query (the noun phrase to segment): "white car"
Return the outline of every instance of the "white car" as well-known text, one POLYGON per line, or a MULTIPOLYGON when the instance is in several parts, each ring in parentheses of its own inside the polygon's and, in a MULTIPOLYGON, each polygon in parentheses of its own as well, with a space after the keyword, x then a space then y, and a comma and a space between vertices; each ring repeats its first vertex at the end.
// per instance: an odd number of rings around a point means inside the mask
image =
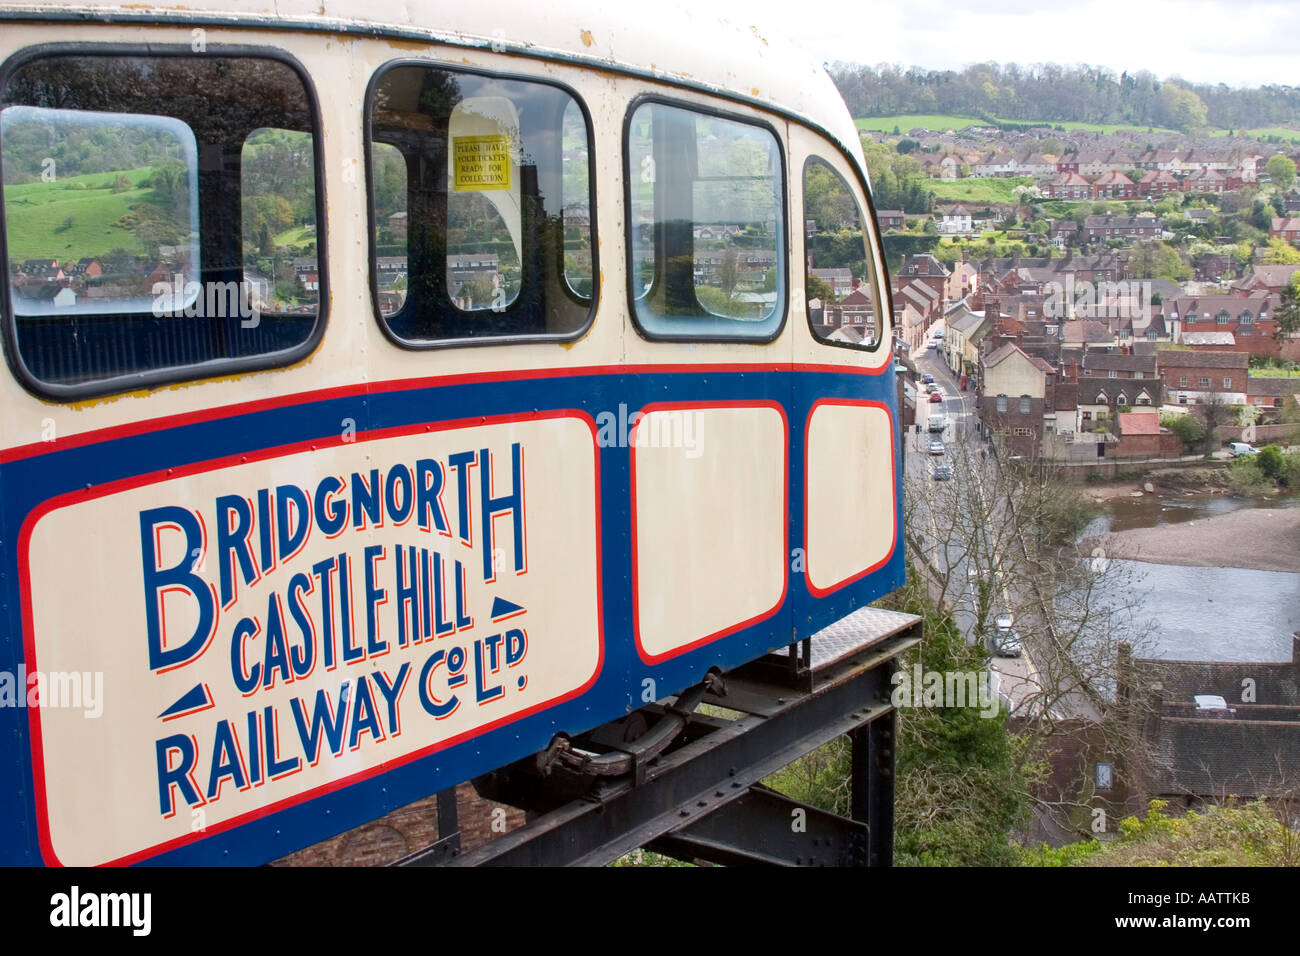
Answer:
POLYGON ((1000 657, 1020 657, 1022 653, 1021 639, 1013 627, 995 639, 995 654, 1000 657))

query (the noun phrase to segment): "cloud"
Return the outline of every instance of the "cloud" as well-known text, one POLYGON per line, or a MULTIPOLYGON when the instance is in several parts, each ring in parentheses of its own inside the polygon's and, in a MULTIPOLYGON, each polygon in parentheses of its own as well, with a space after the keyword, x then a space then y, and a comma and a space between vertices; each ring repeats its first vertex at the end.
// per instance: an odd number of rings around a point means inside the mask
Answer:
POLYGON ((776 0, 697 0, 690 8, 748 21, 789 37, 822 62, 893 63, 935 69, 959 69, 976 62, 1089 64, 1130 72, 1146 69, 1164 78, 1176 74, 1192 82, 1250 86, 1297 83, 1295 50, 1300 49, 1300 21, 1292 5, 1274 0, 1170 0, 1082 0, 1066 5, 1050 6, 1041 0, 975 0, 960 6, 938 0, 913 0, 908 5, 864 3, 859 0, 804 0, 796 6, 776 0))

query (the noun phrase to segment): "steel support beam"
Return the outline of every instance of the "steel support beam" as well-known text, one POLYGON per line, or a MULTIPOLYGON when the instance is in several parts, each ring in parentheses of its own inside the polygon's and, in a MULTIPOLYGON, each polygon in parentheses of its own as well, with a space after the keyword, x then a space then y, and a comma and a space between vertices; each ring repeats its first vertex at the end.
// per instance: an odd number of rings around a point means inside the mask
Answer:
POLYGON ((861 866, 866 864, 869 852, 868 827, 864 824, 794 801, 761 785, 755 785, 743 796, 696 821, 673 830, 649 844, 648 849, 688 861, 701 860, 729 866, 861 866))
MULTIPOLYGON (((605 780, 588 788, 587 795, 551 809, 538 802, 549 780, 530 771, 534 761, 524 761, 493 776, 492 798, 531 810, 549 810, 526 826, 448 861, 420 851, 400 861, 398 865, 516 866, 603 865, 670 832, 689 830, 695 821, 744 796, 758 781, 832 739, 891 715, 890 690, 891 660, 921 638, 918 619, 897 615, 907 620, 882 640, 799 677, 800 688, 769 682, 767 674, 752 680, 746 667, 725 676, 728 688, 735 687, 750 711, 734 721, 695 717, 687 734, 646 766, 640 779, 605 780)), ((889 765, 888 791, 860 823, 892 826, 892 719, 875 762, 889 765)), ((887 860, 890 853, 888 840, 868 852, 887 860)), ((883 782, 879 773, 869 776, 868 789, 883 782)), ((729 708, 726 696, 705 700, 729 708)), ((828 821, 814 821, 834 839, 828 821)), ((556 767, 550 777, 570 773, 556 767)))

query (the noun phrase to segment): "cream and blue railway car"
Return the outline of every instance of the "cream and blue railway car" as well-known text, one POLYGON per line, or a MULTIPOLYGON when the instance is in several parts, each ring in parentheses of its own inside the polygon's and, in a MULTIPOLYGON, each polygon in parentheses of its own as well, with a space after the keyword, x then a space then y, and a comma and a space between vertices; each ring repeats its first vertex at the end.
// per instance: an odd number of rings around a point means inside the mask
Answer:
POLYGON ((709 16, 656 9, 651 17, 587 3, 553 14, 524 2, 428 7, 393 2, 195 2, 185 6, 0 2, 0 160, 3 164, 4 371, 0 378, 0 755, 3 864, 252 864, 276 858, 600 724, 807 635, 901 584, 899 445, 890 311, 857 132, 825 71, 772 36, 709 16))

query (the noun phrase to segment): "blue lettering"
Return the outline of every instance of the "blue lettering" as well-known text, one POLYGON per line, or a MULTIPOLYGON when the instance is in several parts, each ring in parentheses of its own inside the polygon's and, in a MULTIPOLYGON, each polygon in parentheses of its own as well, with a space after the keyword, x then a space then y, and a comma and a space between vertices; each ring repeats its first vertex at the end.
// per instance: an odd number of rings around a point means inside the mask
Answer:
POLYGON ((195 745, 188 735, 177 734, 156 741, 156 758, 160 803, 160 814, 170 817, 175 811, 172 793, 173 786, 179 788, 182 799, 191 806, 205 802, 190 779, 196 760, 195 745), (180 753, 180 759, 176 767, 169 766, 172 752, 180 753))
POLYGON ((204 580, 193 572, 194 557, 203 547, 202 529, 196 516, 187 509, 170 506, 140 512, 140 525, 149 666, 153 670, 178 666, 196 657, 206 646, 216 628, 217 614, 210 589, 204 580), (183 590, 192 596, 198 605, 198 619, 193 633, 183 643, 173 647, 166 646, 162 595, 173 588, 183 590), (159 568, 156 541, 156 528, 169 525, 177 526, 185 536, 185 549, 179 563, 170 568, 159 568))

